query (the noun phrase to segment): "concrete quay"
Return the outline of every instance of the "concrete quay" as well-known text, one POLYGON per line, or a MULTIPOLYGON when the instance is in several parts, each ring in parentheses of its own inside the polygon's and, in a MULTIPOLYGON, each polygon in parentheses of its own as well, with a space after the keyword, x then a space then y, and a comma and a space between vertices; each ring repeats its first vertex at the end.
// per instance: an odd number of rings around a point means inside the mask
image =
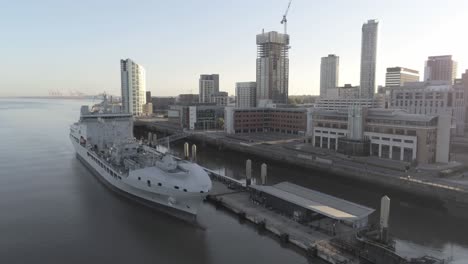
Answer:
POLYGON ((246 189, 238 190, 230 190, 225 184, 215 180, 213 183, 213 190, 207 198, 208 201, 214 204, 218 207, 222 207, 236 214, 239 218, 250 222, 256 225, 261 230, 265 230, 277 236, 281 243, 289 243, 304 251, 309 257, 316 257, 331 263, 350 263, 348 264, 360 263, 359 258, 337 248, 333 246, 330 242, 334 237, 322 231, 318 231, 313 228, 305 226, 283 215, 274 212, 252 202, 246 189))
MULTIPOLYGON (((227 149, 253 155, 264 159, 326 172, 374 184, 439 201, 441 205, 445 207, 449 213, 456 216, 468 218, 468 178, 467 174, 460 174, 456 177, 446 178, 439 177, 439 172, 447 168, 427 167, 413 167, 406 171, 404 163, 370 157, 363 157, 359 158, 349 157, 320 149, 314 148, 309 144, 304 144, 300 138, 284 138, 285 135, 271 135, 267 134, 257 135, 228 135, 219 131, 210 131, 192 132, 184 131, 190 134, 188 139, 215 146, 221 149, 227 149)), ((145 129, 168 134, 181 132, 182 130, 165 122, 138 122, 134 125, 144 127, 145 129)))
POLYGON ((332 264, 354 264, 363 263, 386 264, 411 264, 422 263, 443 264, 445 260, 426 256, 414 259, 408 259, 397 254, 392 248, 364 237, 375 237, 375 232, 369 232, 367 228, 361 229, 356 229, 342 223, 325 218, 320 218, 308 223, 300 223, 284 214, 285 212, 266 207, 265 204, 256 203, 252 197, 252 186, 246 186, 244 182, 207 170, 213 182, 213 188, 206 200, 219 208, 223 208, 237 215, 240 221, 246 221, 257 226, 258 230, 271 233, 284 245, 289 244, 303 251, 306 256, 320 259, 332 264), (424 262, 425 259, 433 260, 433 262, 424 262))

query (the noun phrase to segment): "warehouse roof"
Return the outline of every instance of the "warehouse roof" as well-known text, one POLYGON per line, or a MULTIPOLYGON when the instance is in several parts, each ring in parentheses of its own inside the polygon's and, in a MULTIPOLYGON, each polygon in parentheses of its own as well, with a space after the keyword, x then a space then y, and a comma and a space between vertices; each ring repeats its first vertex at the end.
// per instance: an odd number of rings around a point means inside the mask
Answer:
POLYGON ((299 186, 289 182, 282 182, 272 186, 251 185, 251 188, 268 194, 305 208, 334 219, 340 220, 355 221, 366 217, 376 210, 354 203, 332 196, 316 191, 299 186))

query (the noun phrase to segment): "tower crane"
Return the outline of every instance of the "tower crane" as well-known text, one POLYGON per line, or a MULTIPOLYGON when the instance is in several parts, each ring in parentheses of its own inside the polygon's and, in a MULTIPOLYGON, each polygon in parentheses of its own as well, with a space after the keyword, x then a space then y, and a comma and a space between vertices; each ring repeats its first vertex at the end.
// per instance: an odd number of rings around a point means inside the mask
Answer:
POLYGON ((292 0, 290 0, 288 4, 287 8, 283 16, 283 19, 281 20, 281 24, 284 24, 284 34, 287 34, 287 15, 291 5, 292 0))

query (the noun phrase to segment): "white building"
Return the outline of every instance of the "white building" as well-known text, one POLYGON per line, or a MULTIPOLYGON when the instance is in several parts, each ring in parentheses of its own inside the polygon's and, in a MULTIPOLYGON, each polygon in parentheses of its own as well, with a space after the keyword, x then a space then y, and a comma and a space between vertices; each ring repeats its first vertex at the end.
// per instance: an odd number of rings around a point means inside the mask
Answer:
POLYGON ((410 82, 418 82, 419 80, 419 72, 416 70, 414 70, 402 67, 389 67, 391 68, 387 68, 385 86, 388 87, 403 86, 405 83, 410 82))
POLYGON ((339 79, 339 57, 333 54, 331 54, 326 57, 321 57, 320 84, 320 97, 327 97, 327 90, 332 89, 337 88, 339 79))
POLYGON ((341 143, 349 139, 363 140, 366 144, 368 155, 382 158, 409 162, 428 163, 440 162, 446 164, 449 160, 450 130, 450 117, 445 115, 435 116, 410 114, 402 110, 380 109, 360 109, 353 107, 347 110, 331 110, 316 109, 311 112, 307 122, 312 122, 310 135, 312 143, 315 147, 339 151, 341 143))
POLYGON ((379 101, 372 98, 321 98, 317 100, 315 107, 320 109, 331 110, 346 110, 350 108, 348 107, 355 106, 365 107, 372 108, 379 108, 380 106, 379 101))
POLYGON ((217 74, 213 74, 209 75, 205 74, 201 74, 203 75, 200 75, 199 84, 199 102, 202 103, 210 103, 212 95, 218 93, 219 91, 219 75, 217 74))
POLYGON ((444 114, 452 117, 452 124, 455 134, 460 136, 464 136, 466 110, 465 106, 464 91, 464 87, 461 85, 454 85, 450 84, 450 81, 432 81, 428 82, 419 82, 407 83, 403 86, 386 88, 387 100, 388 108, 401 109, 405 109, 410 113, 428 115, 435 115, 444 114))
POLYGON ((153 104, 151 102, 143 104, 142 110, 143 108, 142 115, 148 116, 151 116, 153 113, 153 104))
POLYGON ((256 82, 237 82, 236 85, 236 107, 239 108, 248 108, 255 107, 256 105, 256 82))
POLYGON ((256 35, 257 52, 256 69, 257 101, 257 105, 265 104, 260 101, 270 101, 276 104, 287 104, 288 102, 289 65, 289 57, 288 53, 289 47, 289 35, 273 31, 256 35))
POLYGON ((361 96, 363 98, 371 98, 374 96, 376 85, 376 67, 377 51, 378 29, 378 20, 368 20, 368 23, 363 24, 362 29, 361 54, 360 82, 361 96))
POLYGON ((141 115, 143 111, 143 106, 146 102, 146 78, 145 69, 140 65, 134 62, 130 58, 125 60, 121 60, 121 86, 122 106, 124 112, 132 113, 134 115, 141 115))

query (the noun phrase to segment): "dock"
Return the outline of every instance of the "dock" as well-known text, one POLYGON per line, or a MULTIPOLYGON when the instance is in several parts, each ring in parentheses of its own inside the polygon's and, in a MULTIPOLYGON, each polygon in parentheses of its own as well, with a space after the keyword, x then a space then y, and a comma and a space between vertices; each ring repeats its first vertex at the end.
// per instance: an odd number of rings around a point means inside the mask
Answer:
POLYGON ((223 132, 189 131, 162 121, 155 122, 150 120, 137 120, 134 127, 140 127, 145 131, 151 131, 166 134, 177 134, 186 133, 188 139, 203 145, 207 144, 222 149, 226 149, 255 156, 269 161, 287 164, 317 171, 323 171, 351 179, 372 184, 405 192, 409 194, 437 201, 453 216, 468 218, 468 181, 455 178, 442 177, 444 170, 425 166, 411 167, 409 171, 403 163, 369 157, 351 157, 315 148, 309 144, 303 143, 300 137, 292 138, 282 138, 264 134, 234 135, 228 135, 223 132))
POLYGON ((359 259, 335 249, 329 243, 333 236, 322 231, 302 225, 288 217, 268 209, 258 204, 252 203, 248 190, 234 190, 228 189, 224 183, 213 181, 213 191, 206 199, 217 207, 222 207, 236 214, 240 219, 244 219, 256 225, 260 230, 264 230, 273 233, 283 243, 289 243, 304 251, 308 255, 324 259, 330 263, 359 263, 359 259))
MULTIPOLYGON (((380 226, 379 231, 368 223, 368 218, 375 210, 371 208, 313 190, 288 182, 283 182, 272 185, 267 185, 267 164, 261 164, 261 177, 252 177, 251 160, 246 160, 246 168, 245 179, 235 179, 209 169, 202 167, 212 180, 212 188, 206 200, 218 208, 222 208, 235 214, 239 219, 257 226, 260 231, 268 232, 276 236, 281 243, 293 245, 304 252, 306 256, 320 259, 332 264, 357 264, 362 262, 380 264, 403 264, 424 263, 426 256, 418 259, 407 259, 397 254, 392 240, 387 237, 388 232, 386 224, 380 226), (259 178, 260 182, 255 182, 259 178)), ((196 162, 197 146, 192 144, 192 154, 190 158, 189 143, 184 143, 184 159, 196 162)), ((159 155, 162 154, 148 144, 143 146, 146 151, 159 155)), ((431 264, 443 264, 447 261, 431 257, 431 264)), ((381 215, 380 223, 388 223, 388 211, 385 217, 381 215)), ((389 209, 390 198, 383 196, 382 201, 386 200, 389 209)))

